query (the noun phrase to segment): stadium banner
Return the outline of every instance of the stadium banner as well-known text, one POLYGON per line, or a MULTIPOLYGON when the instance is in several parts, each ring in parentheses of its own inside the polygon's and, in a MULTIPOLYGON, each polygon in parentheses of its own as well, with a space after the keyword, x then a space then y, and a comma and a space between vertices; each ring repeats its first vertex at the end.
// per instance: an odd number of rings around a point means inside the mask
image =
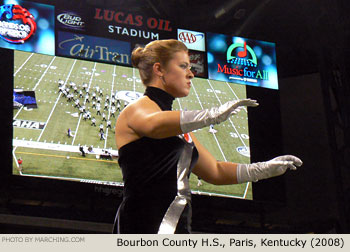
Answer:
POLYGON ((62 30, 77 31, 81 31, 81 32, 85 31, 86 21, 87 20, 85 12, 69 10, 63 10, 56 8, 55 15, 55 24, 56 30, 62 30))
POLYGON ((110 38, 123 41, 129 41, 134 45, 140 44, 143 45, 151 41, 156 40, 172 38, 176 39, 176 29, 173 29, 171 21, 156 17, 151 17, 147 16, 142 13, 138 13, 136 12, 96 7, 89 11, 88 23, 86 25, 86 32, 87 34, 101 37, 110 38))
POLYGON ((255 40, 244 38, 212 33, 207 33, 208 75, 209 79, 230 82, 247 85, 256 86, 273 89, 278 89, 277 65, 276 60, 275 43, 255 40))
POLYGON ((178 34, 178 40, 182 41, 187 47, 188 49, 192 50, 205 52, 205 34, 201 32, 192 31, 188 30, 178 29, 177 36, 178 34))
POLYGON ((0 0, 0 47, 11 49, 54 55, 55 53, 55 49, 54 6, 30 2, 29 1, 15 0, 10 1, 6 0, 0 0))
POLYGON ((207 63, 205 52, 202 52, 189 50, 189 54, 191 66, 191 70, 193 73, 195 77, 207 78, 208 76, 206 61, 207 63))
POLYGON ((98 37, 75 33, 60 31, 58 30, 56 40, 56 55, 69 57, 102 62, 109 63, 127 65, 131 65, 131 47, 129 42, 121 41, 98 37))

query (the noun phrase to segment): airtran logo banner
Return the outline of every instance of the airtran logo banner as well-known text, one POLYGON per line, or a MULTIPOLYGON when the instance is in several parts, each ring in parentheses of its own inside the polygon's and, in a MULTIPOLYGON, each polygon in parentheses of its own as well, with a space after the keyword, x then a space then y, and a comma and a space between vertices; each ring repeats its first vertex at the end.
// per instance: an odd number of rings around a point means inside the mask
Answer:
POLYGON ((208 58, 208 73, 209 79, 231 82, 253 86, 257 86, 274 89, 278 89, 277 65, 276 61, 275 44, 270 42, 260 41, 238 37, 233 37, 221 34, 208 33, 207 36, 208 58))
POLYGON ((56 54, 62 56, 66 56, 76 58, 91 60, 103 62, 124 64, 125 65, 131 65, 130 58, 131 50, 130 43, 123 41, 121 41, 110 39, 68 32, 59 31, 57 34, 57 43, 56 54))

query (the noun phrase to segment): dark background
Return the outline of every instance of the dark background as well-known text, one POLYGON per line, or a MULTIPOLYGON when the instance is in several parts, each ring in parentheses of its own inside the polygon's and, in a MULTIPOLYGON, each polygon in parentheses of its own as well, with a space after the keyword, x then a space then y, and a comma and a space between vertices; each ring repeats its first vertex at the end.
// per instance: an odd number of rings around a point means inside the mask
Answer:
MULTIPOLYGON (((217 207, 217 214, 210 213, 198 208, 194 210, 193 227, 194 231, 200 233, 350 233, 350 227, 350 98, 349 68, 350 50, 349 46, 350 20, 347 15, 350 10, 350 0, 238 0, 216 1, 184 0, 119 0, 72 0, 68 1, 56 1, 64 8, 89 8, 89 6, 100 6, 118 10, 130 10, 152 16, 158 16, 171 21, 174 25, 194 30, 214 32, 272 42, 276 43, 277 64, 280 90, 280 115, 272 115, 266 110, 262 116, 266 121, 281 118, 281 137, 282 152, 297 155, 304 161, 304 165, 294 173, 288 173, 284 176, 283 189, 283 204, 277 204, 265 201, 239 201, 226 205, 222 202, 204 198, 200 201, 210 207, 217 207)), ((78 198, 67 193, 56 193, 39 189, 29 192, 22 191, 20 186, 1 191, 0 206, 0 233, 108 233, 118 204, 117 200, 94 195, 86 201, 86 197, 78 198)), ((1 105, 1 118, 12 118, 3 109, 5 105, 1 105)), ((9 153, 5 141, 1 148, 2 156, 9 153)), ((54 5, 53 0, 32 1, 54 5)), ((2 79, 1 92, 3 96, 6 92, 2 79)), ((6 63, 2 62, 1 72, 6 71, 6 63)), ((266 141, 266 149, 271 147, 266 141)), ((279 189, 276 181, 275 191, 279 189)), ((2 183, 2 189, 8 185, 2 183)))

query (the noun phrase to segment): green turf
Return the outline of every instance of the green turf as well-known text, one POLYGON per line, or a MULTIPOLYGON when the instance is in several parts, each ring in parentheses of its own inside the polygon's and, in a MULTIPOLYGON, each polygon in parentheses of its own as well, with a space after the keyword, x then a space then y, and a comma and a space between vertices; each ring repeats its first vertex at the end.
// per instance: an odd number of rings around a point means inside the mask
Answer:
MULTIPOLYGON (((67 99, 59 95, 58 88, 58 80, 60 79, 68 83, 73 80, 81 90, 83 82, 88 83, 91 92, 98 85, 103 91, 104 96, 101 103, 103 111, 105 95, 125 90, 144 93, 144 87, 141 82, 137 70, 132 68, 72 59, 15 51, 14 88, 35 91, 38 108, 32 110, 16 109, 12 112, 14 119, 28 120, 47 124, 43 130, 14 127, 13 139, 22 139, 35 142, 59 143, 66 146, 75 145, 85 145, 116 150, 114 135, 115 120, 112 116, 112 130, 108 130, 106 140, 100 140, 98 127, 102 120, 101 116, 96 115, 96 110, 91 108, 92 104, 87 102, 86 106, 96 118, 96 127, 90 125, 90 121, 73 115, 80 111, 73 106, 75 102, 67 102, 67 99), (73 138, 66 135, 69 127, 75 135, 73 138)), ((18 147, 14 151, 13 173, 18 174, 15 158, 21 157, 23 161, 23 175, 39 175, 53 177, 63 177, 69 179, 85 179, 122 182, 121 172, 117 162, 98 161, 94 155, 88 155, 84 160, 79 153, 18 147)), ((218 132, 214 134, 208 132, 208 127, 195 131, 194 134, 216 159, 242 163, 246 163, 251 160, 237 152, 236 148, 240 146, 249 146, 247 111, 243 110, 229 120, 214 127, 218 132)), ((188 97, 174 100, 174 109, 196 109, 207 108, 219 105, 229 100, 246 97, 245 86, 224 82, 195 78, 192 82, 192 89, 188 97)), ((192 190, 238 197, 252 198, 251 184, 247 188, 247 184, 226 186, 216 186, 203 182, 203 186, 197 187, 197 176, 191 175, 190 182, 192 190)))

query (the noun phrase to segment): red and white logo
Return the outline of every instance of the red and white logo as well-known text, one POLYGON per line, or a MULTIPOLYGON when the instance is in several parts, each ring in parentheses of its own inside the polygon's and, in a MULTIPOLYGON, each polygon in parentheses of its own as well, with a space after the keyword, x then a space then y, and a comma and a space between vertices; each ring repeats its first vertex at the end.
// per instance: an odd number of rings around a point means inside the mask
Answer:
POLYGON ((183 133, 183 136, 186 141, 186 142, 190 143, 194 142, 193 141, 189 133, 185 133, 184 135, 183 133))
POLYGON ((193 50, 201 51, 205 51, 205 37, 204 33, 187 30, 178 29, 178 40, 183 42, 186 45, 188 49, 193 50))
POLYGON ((0 6, 0 37, 6 41, 10 43, 18 44, 23 43, 32 36, 35 32, 37 27, 32 14, 26 9, 18 5, 10 4, 0 6))
POLYGON ((195 35, 193 33, 189 32, 181 32, 178 37, 179 37, 179 40, 185 43, 189 43, 190 44, 195 43, 197 39, 195 35))

